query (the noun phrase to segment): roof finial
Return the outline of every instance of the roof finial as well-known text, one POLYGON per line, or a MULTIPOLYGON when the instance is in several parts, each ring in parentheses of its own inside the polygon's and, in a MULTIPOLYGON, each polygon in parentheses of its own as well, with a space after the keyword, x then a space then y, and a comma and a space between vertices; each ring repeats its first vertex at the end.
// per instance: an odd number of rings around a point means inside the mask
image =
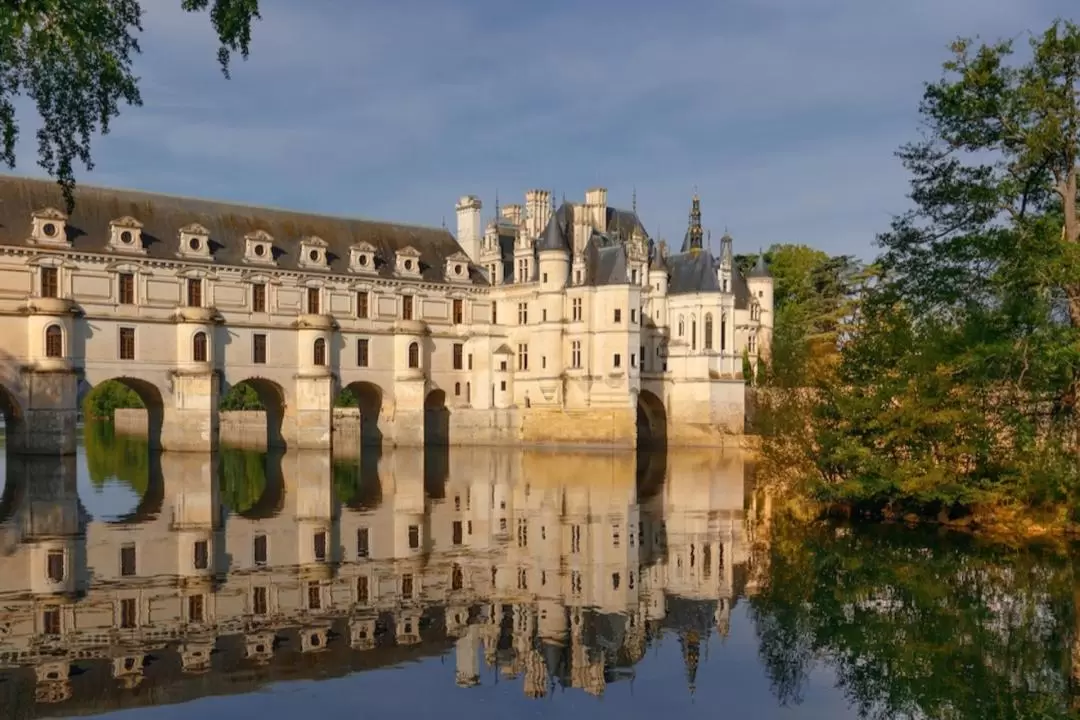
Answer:
POLYGON ((496 189, 495 196, 495 221, 497 225, 500 220, 500 209, 499 194, 498 189, 496 189))
POLYGON ((441 225, 442 229, 446 229, 446 219, 444 214, 442 217, 441 225))
POLYGON ((632 211, 636 216, 637 210, 637 203, 636 184, 633 188, 632 199, 632 211))

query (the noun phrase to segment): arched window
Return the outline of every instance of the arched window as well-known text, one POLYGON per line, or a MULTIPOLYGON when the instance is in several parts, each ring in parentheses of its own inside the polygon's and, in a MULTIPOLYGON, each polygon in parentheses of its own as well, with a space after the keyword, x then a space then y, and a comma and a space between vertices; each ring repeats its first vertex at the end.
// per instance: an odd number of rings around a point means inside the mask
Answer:
POLYGON ((54 324, 49 326, 45 332, 45 356, 49 358, 59 358, 63 357, 63 336, 60 326, 54 324))
POLYGON ((692 318, 691 323, 691 350, 697 350, 697 323, 696 318, 692 318))
POLYGON ((408 367, 414 369, 420 367, 419 348, 418 343, 414 342, 410 344, 408 351, 408 367))
POLYGON ((727 321, 726 313, 724 313, 721 318, 720 333, 720 347, 721 351, 726 349, 727 321))
POLYGON ((316 366, 324 366, 327 364, 326 353, 326 342, 324 338, 319 338, 314 341, 313 350, 313 364, 316 366))
POLYGON ((684 318, 680 315, 678 323, 678 336, 680 337, 684 336, 685 331, 684 318))
POLYGON ((207 362, 208 356, 208 345, 206 332, 197 332, 193 337, 193 362, 207 362))
POLYGON ((703 344, 705 349, 709 350, 713 349, 713 318, 710 312, 705 315, 704 336, 703 344))

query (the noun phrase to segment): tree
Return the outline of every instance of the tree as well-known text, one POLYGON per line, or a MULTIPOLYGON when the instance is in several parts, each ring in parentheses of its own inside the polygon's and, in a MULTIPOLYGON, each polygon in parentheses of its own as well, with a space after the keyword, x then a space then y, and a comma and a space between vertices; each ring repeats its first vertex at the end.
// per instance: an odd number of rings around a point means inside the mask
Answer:
POLYGON ((145 409, 145 405, 137 393, 119 381, 115 380, 107 380, 94 387, 84 398, 82 408, 84 416, 89 420, 99 420, 112 421, 115 409, 145 409))
MULTIPOLYGON (((132 66, 133 56, 141 52, 136 35, 141 31, 142 6, 138 0, 6 0, 0 13, 0 158, 12 169, 15 164, 15 147, 19 132, 15 100, 23 94, 32 100, 43 124, 37 133, 39 165, 59 182, 70 213, 74 203, 74 160, 78 160, 92 171, 91 140, 96 133, 108 134, 111 120, 119 115, 119 105, 141 106, 142 100, 132 66)), ((219 41, 218 60, 226 78, 233 53, 248 57, 252 23, 260 17, 256 0, 201 0, 182 0, 181 5, 186 12, 208 12, 219 41)))
POLYGON ((246 382, 242 382, 233 386, 221 399, 219 405, 219 411, 264 411, 265 407, 256 390, 252 385, 246 382))

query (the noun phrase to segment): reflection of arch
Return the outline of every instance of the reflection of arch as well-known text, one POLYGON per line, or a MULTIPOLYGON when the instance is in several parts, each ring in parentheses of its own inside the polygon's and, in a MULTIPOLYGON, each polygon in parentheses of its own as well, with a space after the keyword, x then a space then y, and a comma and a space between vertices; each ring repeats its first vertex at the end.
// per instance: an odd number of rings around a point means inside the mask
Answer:
POLYGON ((360 416, 360 441, 362 446, 376 448, 381 447, 383 436, 379 425, 379 421, 383 403, 383 392, 379 386, 369 382, 354 382, 346 387, 356 398, 360 416))
POLYGON ((662 449, 666 448, 666 437, 667 419, 666 410, 662 401, 659 397, 647 390, 641 390, 638 395, 637 406, 637 448, 662 449))
POLYGON ((149 451, 147 484, 138 504, 131 512, 109 521, 109 525, 134 525, 148 522, 158 517, 162 509, 164 498, 164 483, 160 459, 160 451, 149 451))
POLYGON ((220 450, 219 483, 223 503, 233 513, 251 520, 265 519, 276 516, 284 508, 285 492, 282 470, 282 453, 278 451, 261 452, 229 448, 220 450))
POLYGON ((23 415, 22 410, 13 393, 4 386, 0 384, 0 413, 4 419, 6 444, 9 449, 22 447, 21 434, 23 430, 23 415))
POLYGON ((441 390, 432 390, 425 399, 424 422, 424 471, 425 487, 431 496, 438 497, 442 494, 435 492, 445 481, 449 473, 449 428, 450 412, 446 405, 446 393, 441 390))
POLYGON ((147 422, 147 434, 148 450, 155 451, 161 449, 161 434, 164 416, 164 403, 161 391, 151 382, 140 379, 128 377, 116 377, 99 383, 94 389, 90 390, 91 393, 106 382, 111 381, 116 382, 133 391, 142 402, 146 410, 147 422))
MULTIPOLYGON (((275 448, 283 450, 287 447, 282 434, 282 426, 285 409, 285 393, 283 388, 274 381, 260 377, 251 377, 236 383, 233 387, 247 385, 254 390, 265 413, 265 420, 267 436, 267 449, 275 448)), ((223 388, 222 399, 228 394, 223 388)))
POLYGON ((377 461, 371 461, 371 453, 362 453, 358 464, 353 461, 336 461, 333 466, 333 479, 335 495, 340 503, 355 511, 373 511, 381 505, 383 499, 377 461))

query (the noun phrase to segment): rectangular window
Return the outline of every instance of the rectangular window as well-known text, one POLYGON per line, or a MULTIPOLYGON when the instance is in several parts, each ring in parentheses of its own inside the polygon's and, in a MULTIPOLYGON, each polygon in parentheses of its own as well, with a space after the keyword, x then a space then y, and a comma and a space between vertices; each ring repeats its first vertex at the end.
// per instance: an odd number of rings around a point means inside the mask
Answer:
POLYGON ((641 345, 639 348, 639 356, 641 359, 641 367, 643 371, 646 366, 646 358, 647 358, 645 346, 641 345))
POLYGON ((266 364, 267 360, 267 336, 264 334, 254 334, 252 340, 252 350, 253 354, 252 359, 254 364, 266 364))
POLYGON ((357 532, 357 558, 367 558, 370 552, 369 541, 369 528, 359 528, 357 532))
POLYGON ((575 369, 580 369, 582 366, 581 345, 581 341, 572 341, 571 346, 571 367, 575 369))
POLYGON ((43 267, 41 270, 40 281, 41 285, 40 290, 42 297, 50 297, 54 298, 59 296, 58 269, 53 267, 43 267))
POLYGON ((47 569, 47 576, 50 582, 55 583, 60 583, 64 581, 65 577, 65 556, 63 551, 49 551, 46 559, 47 569))
POLYGON ((620 526, 614 525, 612 528, 612 546, 619 549, 621 541, 621 531, 620 526))
POLYGON ((120 605, 120 627, 126 629, 136 628, 137 624, 137 611, 136 600, 133 598, 126 598, 121 600, 120 605))
POLYGON ((369 340, 365 338, 357 339, 357 363, 358 367, 369 367, 369 340))
POLYGON ((319 582, 315 581, 310 581, 308 584, 308 608, 312 610, 317 610, 321 609, 321 590, 319 582))
POLYGON ((630 312, 630 322, 632 323, 636 323, 637 321, 637 313, 636 309, 631 309, 630 312))
POLYGON ((314 534, 313 539, 313 550, 315 559, 321 562, 326 560, 327 554, 327 532, 319 532, 314 534))
POLYGON ((419 549, 419 526, 415 525, 410 525, 408 529, 408 541, 410 549, 419 549))
POLYGON ((582 298, 574 298, 572 301, 572 321, 579 322, 582 320, 582 298))
POLYGON ((189 596, 188 601, 188 622, 199 623, 204 622, 204 596, 203 594, 189 596))
POLYGON ((637 358, 636 354, 632 353, 630 357, 631 359, 631 368, 635 368, 637 367, 636 358, 637 358))
POLYGON ((412 598, 413 594, 413 578, 412 574, 405 574, 402 576, 401 587, 401 592, 402 598, 407 600, 412 598))
POLYGON ((201 307, 203 303, 202 288, 202 279, 190 278, 187 281, 187 306, 192 307, 201 307))
POLYGON ((119 359, 124 360, 135 360, 135 328, 120 327, 119 332, 119 359))
POLYGON ((581 529, 579 525, 574 525, 571 529, 571 553, 575 554, 580 552, 581 529))
POLYGON ((631 280, 632 284, 637 284, 638 282, 638 272, 635 268, 631 272, 631 280))
POLYGON ((470 352, 467 357, 467 364, 468 370, 472 370, 473 368, 473 356, 470 352))
POLYGON ((258 615, 264 615, 268 613, 268 604, 267 589, 264 585, 253 588, 253 598, 252 606, 253 614, 258 615))
POLYGON ((265 565, 268 561, 268 541, 266 535, 260 534, 255 537, 253 543, 253 554, 254 564, 259 565, 265 565))
POLYGON ((369 317, 369 294, 365 291, 361 291, 357 293, 357 309, 356 313, 358 318, 365 319, 369 317))
POLYGON ((463 527, 461 521, 453 521, 452 526, 452 545, 461 545, 463 541, 463 527))
POLYGON ((367 603, 369 600, 369 580, 367 576, 360 576, 357 580, 357 603, 367 603))
POLYGON ((254 284, 252 287, 252 311, 258 313, 266 313, 266 284, 254 284))
POLYGON ((614 322, 616 323, 620 323, 621 321, 621 309, 615 309, 614 312, 614 322))
POLYGON ((452 356, 453 360, 453 369, 458 370, 463 370, 463 344, 459 343, 455 343, 453 346, 453 352, 452 356))
POLYGON ((452 310, 452 319, 454 324, 462 324, 464 316, 463 301, 462 299, 453 299, 452 310))
POLYGON ((126 544, 121 547, 120 558, 120 572, 121 576, 134 576, 136 573, 136 548, 134 544, 126 544))
POLYGON ((307 288, 307 313, 310 314, 316 315, 320 314, 320 290, 317 288, 307 288))
POLYGON ((402 319, 408 320, 412 320, 414 315, 413 308, 413 297, 409 295, 402 295, 402 319))
POLYGON ((519 325, 524 325, 528 323, 528 303, 518 303, 518 321, 519 325))
POLYGON ((61 635, 61 616, 59 607, 50 607, 42 611, 42 633, 46 635, 61 635))
POLYGON ((542 320, 543 322, 547 322, 547 309, 545 308, 543 309, 542 310, 542 320))
POLYGON ((528 370, 528 344, 518 344, 518 370, 524 371, 528 370))
POLYGON ((621 354, 616 353, 613 357, 613 367, 617 368, 621 368, 621 354))
POLYGON ((129 305, 135 303, 135 292, 134 275, 129 273, 123 273, 118 276, 118 299, 119 303, 129 305))
POLYGON ((208 568, 208 542, 204 540, 194 542, 193 553, 193 558, 194 568, 198 570, 204 570, 208 568))
POLYGON ((491 324, 498 324, 497 303, 493 301, 491 307, 491 324))

